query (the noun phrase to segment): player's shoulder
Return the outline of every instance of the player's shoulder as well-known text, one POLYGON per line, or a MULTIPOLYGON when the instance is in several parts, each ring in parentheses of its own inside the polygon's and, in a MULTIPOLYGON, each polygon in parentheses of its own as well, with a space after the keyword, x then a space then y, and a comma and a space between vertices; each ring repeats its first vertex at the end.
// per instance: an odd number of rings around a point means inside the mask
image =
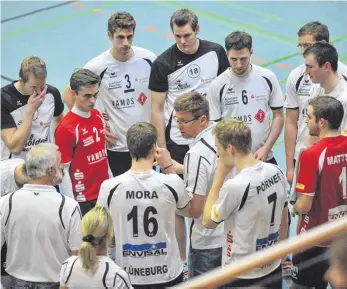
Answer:
POLYGON ((165 185, 169 185, 177 187, 183 184, 183 180, 176 174, 165 174, 157 172, 154 172, 154 176, 161 182, 165 185))
POLYGON ((107 50, 96 56, 89 61, 88 61, 84 67, 85 68, 92 70, 95 73, 99 74, 100 71, 104 70, 107 66, 107 64, 110 59, 110 57, 111 55, 109 50, 107 50))
POLYGON ((136 46, 133 46, 132 48, 134 52, 135 57, 138 58, 147 59, 152 63, 157 58, 156 54, 149 50, 148 49, 136 46))
POLYGON ((229 68, 228 68, 218 76, 211 81, 210 87, 216 89, 220 88, 226 84, 230 78, 230 73, 229 68))
POLYGON ((252 66, 254 70, 256 76, 261 77, 267 77, 271 79, 276 78, 276 77, 275 73, 271 70, 267 68, 252 64, 252 66))
POLYGON ((225 50, 224 49, 220 44, 211 41, 205 40, 200 39, 201 48, 204 52, 208 53, 206 52, 214 51, 218 53, 225 50))
POLYGON ((48 93, 52 93, 51 94, 56 97, 61 97, 60 91, 54 86, 47 84, 47 90, 46 94, 48 93))
POLYGON ((338 63, 338 70, 337 68, 338 73, 342 76, 345 81, 347 81, 347 65, 340 61, 338 63))
POLYGON ((176 59, 176 51, 177 49, 176 44, 174 44, 171 46, 159 55, 158 56, 153 62, 154 66, 159 66, 170 67, 170 63, 176 59))
POLYGON ((305 68, 306 70, 305 64, 302 64, 300 65, 295 68, 289 73, 288 80, 295 81, 295 82, 301 77, 305 74, 305 68))
POLYGON ((70 209, 71 210, 75 210, 77 206, 79 209, 79 205, 78 202, 74 199, 70 197, 65 195, 61 195, 64 200, 64 206, 70 209))
POLYGON ((9 84, 2 87, 1 88, 1 97, 2 101, 4 99, 8 99, 12 97, 15 92, 14 90, 14 86, 13 82, 9 84))

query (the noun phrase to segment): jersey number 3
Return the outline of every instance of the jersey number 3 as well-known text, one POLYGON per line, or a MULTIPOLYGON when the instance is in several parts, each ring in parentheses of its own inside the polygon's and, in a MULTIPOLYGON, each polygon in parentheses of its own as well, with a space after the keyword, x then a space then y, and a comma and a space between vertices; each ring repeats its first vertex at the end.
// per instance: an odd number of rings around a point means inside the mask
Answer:
MULTIPOLYGON (((145 209, 143 219, 143 225, 145 234, 149 237, 153 237, 157 234, 158 230, 158 224, 157 220, 153 217, 149 217, 150 213, 154 215, 158 214, 157 213, 157 209, 152 206, 150 206, 145 209)), ((132 220, 133 222, 133 237, 138 237, 138 210, 138 206, 134 206, 130 213, 126 216, 128 221, 132 220)))

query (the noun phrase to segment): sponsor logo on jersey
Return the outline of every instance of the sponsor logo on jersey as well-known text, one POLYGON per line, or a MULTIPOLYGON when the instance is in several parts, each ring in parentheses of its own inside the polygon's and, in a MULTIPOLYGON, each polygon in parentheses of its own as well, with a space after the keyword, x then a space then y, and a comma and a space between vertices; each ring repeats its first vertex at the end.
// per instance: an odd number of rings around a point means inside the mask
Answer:
POLYGON ((297 189, 304 190, 305 189, 305 185, 301 184, 302 183, 297 183, 296 186, 297 189))
POLYGON ((251 99, 255 99, 257 101, 262 101, 267 99, 267 95, 256 95, 252 94, 250 97, 251 99))
POLYGON ((180 81, 182 80, 177 80, 174 84, 176 85, 176 89, 179 90, 187 89, 191 87, 191 85, 186 82, 180 81))
POLYGON ((265 112, 263 110, 259 109, 257 113, 256 113, 254 117, 258 122, 262 123, 264 121, 265 117, 265 112))
POLYGON ((83 128, 82 131, 82 135, 84 135, 88 133, 88 130, 85 128, 83 128))
POLYGON ((134 107, 135 103, 134 98, 130 97, 132 98, 126 98, 118 100, 112 101, 112 104, 114 108, 120 109, 134 107))
POLYGON ((104 149, 101 150, 95 153, 88 155, 87 156, 88 163, 91 164, 99 162, 105 159, 105 158, 107 154, 106 155, 106 150, 104 149))
POLYGON ((347 216, 347 205, 341 205, 337 207, 332 209, 329 209, 329 219, 327 220, 331 221, 344 217, 346 214, 347 216))
POLYGON ((83 183, 80 182, 82 181, 78 181, 78 182, 75 186, 75 191, 78 192, 83 192, 85 189, 85 187, 83 183))
POLYGON ((158 256, 167 255, 167 246, 166 242, 158 242, 160 243, 150 244, 149 243, 143 244, 135 245, 127 243, 128 244, 123 244, 123 257, 143 258, 151 256, 158 256))
POLYGON ((243 115, 235 117, 234 118, 242 121, 246 123, 252 123, 252 117, 249 113, 249 115, 243 115))
POLYGON ((139 78, 135 78, 135 82, 138 82, 140 84, 145 83, 149 81, 149 77, 147 76, 148 77, 139 78))
POLYGON ((112 71, 110 74, 110 78, 114 78, 118 77, 118 75, 116 71, 112 71))
POLYGON ((40 125, 43 126, 48 126, 52 123, 50 121, 45 123, 46 122, 42 122, 41 120, 40 125))
POLYGON ((45 138, 40 138, 36 139, 33 134, 31 134, 25 146, 26 147, 31 147, 35 145, 37 145, 41 143, 44 143, 48 141, 48 136, 45 138))
POLYGON ((235 91, 233 87, 227 89, 227 94, 231 94, 236 92, 235 91))
POLYGON ((81 180, 85 177, 84 176, 83 172, 80 172, 79 170, 76 170, 75 174, 74 172, 74 179, 77 180, 81 180))
POLYGON ((113 80, 115 81, 110 80, 108 83, 108 89, 118 89, 122 87, 122 82, 119 80, 113 80))
POLYGON ((94 143, 95 142, 93 138, 93 136, 90 136, 84 139, 83 140, 83 146, 86 147, 94 143))
POLYGON ((17 106, 19 106, 23 105, 21 101, 19 100, 17 100, 17 106))
POLYGON ((143 106, 145 103, 147 99, 147 96, 142 92, 139 96, 137 100, 137 102, 143 106))
POLYGON ((270 236, 261 239, 257 239, 256 242, 256 250, 258 251, 263 249, 269 246, 276 244, 279 240, 279 234, 280 233, 276 232, 269 235, 270 236))
POLYGON ((228 97, 227 94, 224 100, 225 105, 231 105, 238 104, 239 102, 238 96, 232 96, 228 97))
POLYGON ((226 237, 227 241, 227 248, 226 253, 228 258, 229 257, 230 259, 232 251, 233 237, 230 230, 229 230, 226 236, 227 238, 226 237))
POLYGON ((203 78, 200 79, 201 83, 208 83, 212 82, 215 78, 216 77, 212 77, 210 78, 205 79, 203 78))
POLYGON ((183 66, 182 60, 181 62, 180 59, 177 63, 177 66, 183 66))
POLYGON ((124 269, 129 275, 138 276, 149 276, 162 274, 166 274, 168 271, 167 265, 162 265, 164 266, 158 266, 143 268, 138 268, 130 266, 128 267, 124 267, 124 269))

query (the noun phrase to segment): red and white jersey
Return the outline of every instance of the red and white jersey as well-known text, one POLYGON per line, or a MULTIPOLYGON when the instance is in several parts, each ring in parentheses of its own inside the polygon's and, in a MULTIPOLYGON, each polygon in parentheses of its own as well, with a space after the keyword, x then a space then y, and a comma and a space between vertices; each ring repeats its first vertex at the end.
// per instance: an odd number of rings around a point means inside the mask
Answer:
POLYGON ((56 131, 55 139, 61 153, 62 163, 66 164, 71 162, 69 171, 74 195, 78 202, 83 202, 97 199, 100 187, 103 181, 109 178, 108 171, 108 164, 106 150, 106 143, 103 122, 101 114, 94 108, 89 114, 78 111, 75 107, 69 111, 59 125, 56 131))
MULTIPOLYGON (((298 180, 296 184, 296 192, 300 194, 312 196, 313 200, 311 209, 307 215, 303 216, 299 225, 299 234, 303 233, 308 230, 322 224, 341 217, 347 213, 347 136, 337 136, 324 138, 311 146, 302 153, 299 160, 299 167, 298 180)), ((326 246, 330 243, 325 243, 320 246, 326 246)))

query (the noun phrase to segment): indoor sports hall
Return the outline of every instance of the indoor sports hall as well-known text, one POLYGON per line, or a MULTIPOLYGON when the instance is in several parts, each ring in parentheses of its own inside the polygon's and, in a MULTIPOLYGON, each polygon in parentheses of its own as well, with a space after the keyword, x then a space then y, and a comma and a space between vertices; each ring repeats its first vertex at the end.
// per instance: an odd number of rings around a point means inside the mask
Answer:
MULTIPOLYGON (((271 69, 276 75, 284 91, 286 80, 290 71, 303 62, 303 58, 297 45, 297 30, 309 21, 320 21, 328 25, 330 33, 330 41, 338 50, 339 60, 347 64, 347 2, 343 1, 213 1, 45 1, 13 1, 1 1, 1 87, 18 78, 18 73, 22 59, 30 55, 37 55, 46 62, 48 74, 47 83, 57 87, 62 94, 68 83, 69 78, 74 70, 82 67, 85 63, 110 47, 110 42, 107 36, 107 19, 113 13, 119 11, 129 11, 134 17, 137 23, 133 45, 147 48, 158 55, 174 43, 173 35, 170 29, 169 20, 174 11, 181 8, 187 8, 193 10, 199 18, 200 32, 198 37, 224 45, 224 38, 233 30, 244 30, 253 36, 253 63, 271 69)), ((281 168, 285 171, 285 158, 283 132, 274 146, 274 154, 281 168)), ((291 224, 291 234, 295 236, 296 220, 291 224)), ((289 280, 284 288, 288 288, 289 280)))

